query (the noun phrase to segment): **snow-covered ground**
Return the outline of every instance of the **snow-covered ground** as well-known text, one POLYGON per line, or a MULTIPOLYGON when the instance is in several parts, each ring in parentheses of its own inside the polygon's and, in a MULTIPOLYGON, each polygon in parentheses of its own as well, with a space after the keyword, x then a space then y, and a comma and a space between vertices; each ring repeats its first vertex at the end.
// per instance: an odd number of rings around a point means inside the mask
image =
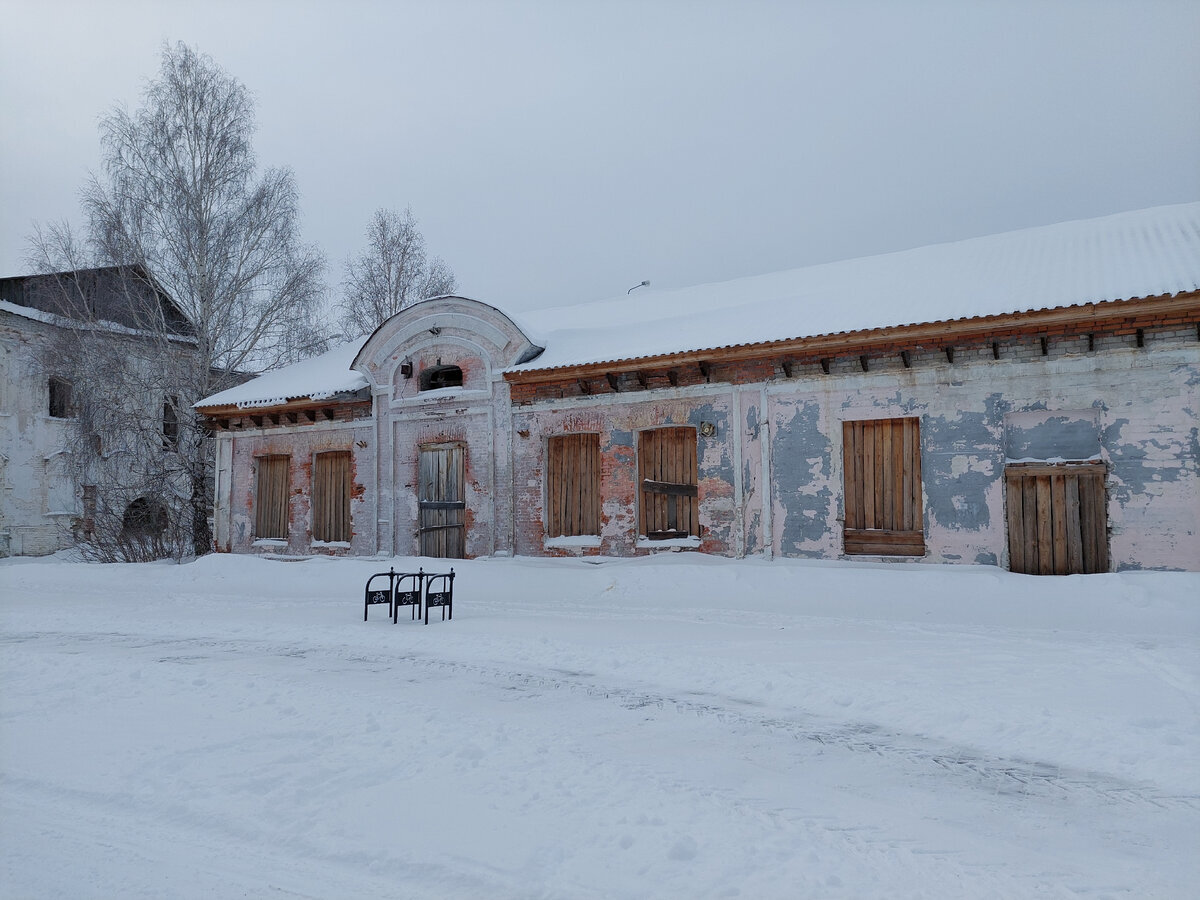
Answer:
POLYGON ((58 561, 0 562, 0 895, 17 898, 127 898, 1140 897, 1196 897, 1200 864, 1200 575, 1151 573, 1038 579, 981 567, 744 561, 673 554, 642 560, 483 560, 457 563, 455 620, 392 625, 379 606, 362 622, 361 589, 368 573, 415 561, 314 560, 291 562, 220 556, 185 565, 91 566, 58 561))

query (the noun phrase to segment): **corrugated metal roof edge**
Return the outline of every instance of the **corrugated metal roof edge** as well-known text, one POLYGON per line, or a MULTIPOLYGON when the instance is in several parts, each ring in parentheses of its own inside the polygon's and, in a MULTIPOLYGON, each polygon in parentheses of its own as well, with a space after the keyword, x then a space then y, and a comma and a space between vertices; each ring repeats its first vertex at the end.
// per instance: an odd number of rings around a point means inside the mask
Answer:
POLYGON ((507 368, 502 374, 510 382, 522 381, 523 377, 538 378, 556 372, 595 367, 618 366, 657 360, 668 360, 724 351, 763 349, 805 341, 815 341, 840 337, 880 335, 894 329, 940 326, 960 326, 973 323, 987 323, 1037 313, 1076 309, 1083 310, 1104 306, 1194 295, 1200 298, 1200 289, 1164 294, 1111 299, 1048 307, 1035 307, 979 316, 900 323, 872 328, 805 335, 761 341, 683 349, 660 354, 562 363, 556 366, 536 368, 523 366, 507 368))
POLYGON ((208 415, 213 410, 247 410, 282 409, 293 404, 302 404, 316 405, 369 402, 371 398, 360 396, 364 388, 353 391, 338 391, 291 395, 280 397, 228 403, 208 404, 195 404, 193 408, 208 415))

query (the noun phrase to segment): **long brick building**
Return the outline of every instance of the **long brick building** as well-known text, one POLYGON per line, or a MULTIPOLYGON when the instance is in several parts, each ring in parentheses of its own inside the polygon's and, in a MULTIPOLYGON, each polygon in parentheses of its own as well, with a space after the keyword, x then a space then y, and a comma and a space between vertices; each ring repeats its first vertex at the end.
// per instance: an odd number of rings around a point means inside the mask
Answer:
POLYGON ((895 558, 996 565, 1041 574, 1152 568, 1200 570, 1200 203, 1152 209, 674 291, 639 290, 614 300, 514 315, 456 295, 423 301, 387 320, 369 337, 200 402, 218 438, 216 548, 224 551, 452 556, 597 554, 623 556, 681 547, 722 555, 895 558))

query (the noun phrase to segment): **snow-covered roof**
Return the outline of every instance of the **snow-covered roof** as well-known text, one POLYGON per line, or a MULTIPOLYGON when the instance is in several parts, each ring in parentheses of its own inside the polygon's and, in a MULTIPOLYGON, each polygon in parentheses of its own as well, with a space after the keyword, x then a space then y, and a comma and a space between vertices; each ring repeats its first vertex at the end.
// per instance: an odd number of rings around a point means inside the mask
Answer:
POLYGON ((1200 202, 1135 211, 722 282, 672 290, 637 289, 632 294, 581 305, 525 312, 521 318, 531 327, 530 337, 546 348, 542 355, 509 371, 524 371, 620 360, 901 325, 917 324, 1200 290, 1200 202))
MULTIPOLYGON (((104 320, 86 322, 43 310, 6 301, 0 299, 0 310, 26 319, 67 329, 76 329, 85 328, 89 331, 103 332, 109 334, 151 338, 157 337, 155 333, 104 320)), ((198 342, 193 336, 171 333, 166 333, 166 339, 171 342, 194 345, 198 342)))
POLYGON ((350 364, 366 340, 366 336, 340 345, 319 356, 266 373, 243 384, 215 394, 196 403, 195 407, 211 407, 231 405, 247 408, 275 406, 298 399, 324 400, 341 393, 353 393, 368 385, 365 375, 350 369, 350 364))
MULTIPOLYGON (((526 311, 513 318, 531 340, 546 350, 536 358, 508 369, 517 372, 630 359, 902 325, 945 321, 1200 290, 1200 202, 1141 210, 728 281, 671 290, 641 290, 615 298, 559 308, 526 311)), ((349 368, 365 337, 310 360, 272 372, 201 401, 197 406, 267 407, 300 398, 323 399, 367 385, 365 377, 349 368)))

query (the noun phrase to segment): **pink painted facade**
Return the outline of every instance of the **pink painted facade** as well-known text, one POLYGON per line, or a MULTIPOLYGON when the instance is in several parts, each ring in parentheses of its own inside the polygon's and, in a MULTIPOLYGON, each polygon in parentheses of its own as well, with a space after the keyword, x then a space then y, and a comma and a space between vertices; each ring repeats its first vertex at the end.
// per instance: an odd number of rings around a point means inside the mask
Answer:
POLYGON ((411 307, 390 320, 365 342, 352 366, 366 377, 370 408, 358 419, 244 428, 220 433, 217 533, 219 550, 407 556, 420 553, 422 521, 418 484, 422 451, 450 445, 464 449, 462 520, 465 555, 637 555, 669 548, 720 554, 842 559, 845 494, 844 422, 911 418, 920 433, 920 521, 927 562, 1009 565, 1005 466, 1038 461, 1105 466, 1108 568, 1200 569, 1200 342, 1195 327, 1171 323, 1083 339, 1067 333, 1044 339, 1017 334, 947 353, 939 348, 857 355, 783 365, 728 355, 720 367, 604 377, 605 366, 596 365, 594 383, 572 376, 529 391, 515 372, 540 349, 507 316, 490 306, 461 298, 440 298, 411 307), (639 434, 660 427, 695 430, 698 533, 681 540, 653 541, 639 533, 639 434), (599 436, 599 534, 572 537, 547 536, 548 446, 554 436, 585 433, 599 436), (354 459, 353 537, 348 547, 313 547, 306 494, 312 455, 327 449, 350 449, 354 459), (294 460, 289 539, 283 544, 253 538, 255 458, 284 453, 294 460), (423 375, 450 366, 461 372, 461 385, 428 387, 423 375))

